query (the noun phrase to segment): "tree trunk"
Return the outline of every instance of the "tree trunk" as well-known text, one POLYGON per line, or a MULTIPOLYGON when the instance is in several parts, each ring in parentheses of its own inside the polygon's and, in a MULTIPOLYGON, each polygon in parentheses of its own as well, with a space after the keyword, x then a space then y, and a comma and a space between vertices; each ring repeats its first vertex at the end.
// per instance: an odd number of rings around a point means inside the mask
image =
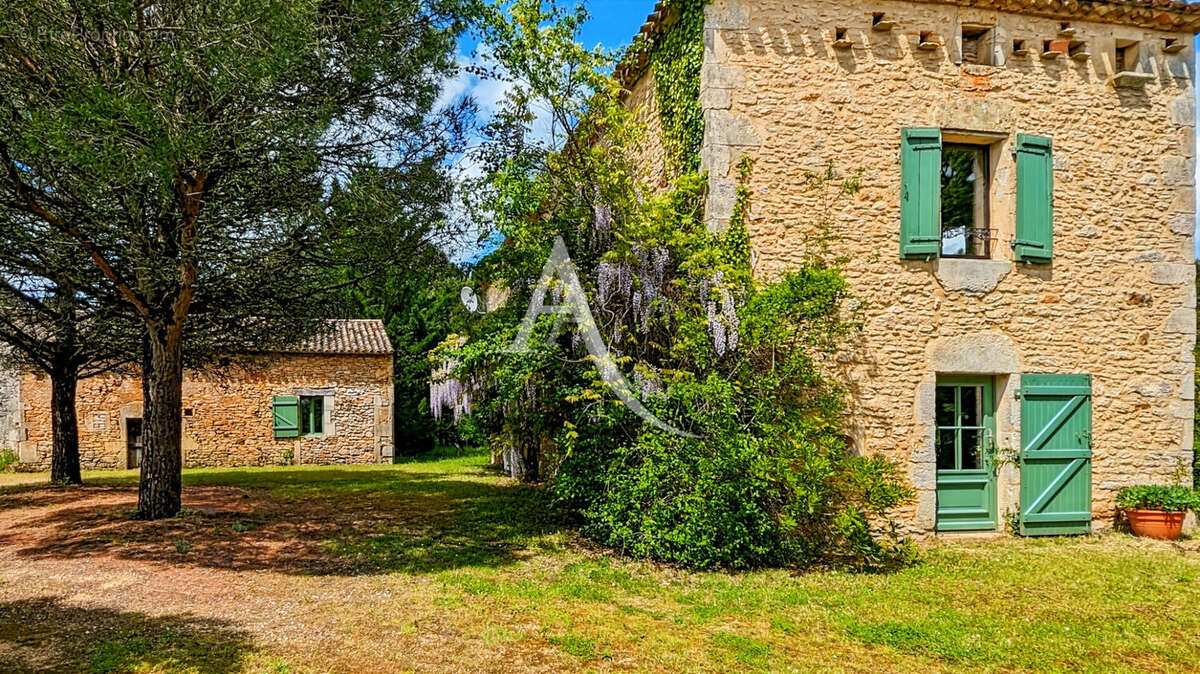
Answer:
POLYGON ((177 514, 181 507, 182 356, 181 341, 174 333, 178 328, 166 328, 165 340, 152 334, 144 343, 143 372, 143 417, 144 447, 140 475, 138 502, 138 518, 150 520, 171 517, 177 514))
POLYGON ((541 439, 539 434, 536 430, 531 433, 532 436, 529 442, 523 444, 523 454, 524 472, 522 476, 522 481, 528 483, 534 483, 538 481, 540 477, 540 449, 541 439))
POLYGON ((75 408, 78 370, 74 363, 55 366, 55 371, 50 374, 51 384, 52 430, 53 445, 51 467, 51 481, 58 484, 75 485, 82 484, 81 476, 76 407, 75 408))

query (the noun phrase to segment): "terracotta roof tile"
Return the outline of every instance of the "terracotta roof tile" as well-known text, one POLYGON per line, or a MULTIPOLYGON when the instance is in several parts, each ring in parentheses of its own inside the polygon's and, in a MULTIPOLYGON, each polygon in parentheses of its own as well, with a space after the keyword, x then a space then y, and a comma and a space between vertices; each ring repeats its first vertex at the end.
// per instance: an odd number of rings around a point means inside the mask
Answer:
POLYGON ((291 353, 333 354, 350 355, 390 355, 394 352, 383 322, 377 319, 329 319, 327 330, 305 340, 295 348, 285 351, 291 353))

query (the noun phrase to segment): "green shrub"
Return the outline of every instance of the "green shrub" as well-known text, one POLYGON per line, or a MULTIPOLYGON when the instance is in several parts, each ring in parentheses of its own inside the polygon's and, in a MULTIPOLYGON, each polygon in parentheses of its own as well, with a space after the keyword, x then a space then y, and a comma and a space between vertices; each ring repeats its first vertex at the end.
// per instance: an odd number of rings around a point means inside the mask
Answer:
POLYGON ((13 472, 19 464, 19 458, 17 454, 10 449, 4 448, 0 450, 0 472, 13 472))
MULTIPOLYGON (((704 181, 684 175, 673 190, 648 203, 634 230, 607 252, 578 245, 573 259, 580 268, 636 268, 624 290, 593 290, 592 306, 604 335, 613 335, 610 348, 621 354, 620 367, 636 380, 640 400, 666 423, 698 436, 689 438, 659 431, 631 413, 599 380, 587 354, 547 316, 538 322, 527 354, 508 353, 514 329, 490 323, 465 346, 444 353, 461 364, 457 373, 480 383, 471 421, 526 457, 540 455, 540 479, 545 476, 557 503, 578 518, 587 537, 630 554, 700 568, 836 565, 870 570, 912 560, 914 551, 887 520, 888 513, 911 496, 892 462, 852 455, 843 436, 844 392, 833 376, 834 355, 855 328, 848 287, 839 267, 814 253, 792 271, 767 284, 756 282, 749 272, 743 225, 735 221, 724 233, 709 234, 694 209, 704 181), (655 305, 640 318, 631 293, 651 283, 655 305), (645 250, 656 241, 664 263, 659 276, 645 271, 645 250)), ((535 263, 525 271, 499 255, 493 260, 511 280, 541 271, 535 263)), ((839 194, 851 194, 855 186, 830 170, 812 183, 834 182, 839 194)), ((528 237, 514 231, 504 257, 522 253, 528 237)), ((515 307, 527 306, 528 300, 518 295, 515 307)))
POLYGON ((861 568, 877 568, 910 560, 913 549, 890 533, 871 529, 873 524, 909 495, 900 485, 894 465, 883 459, 850 456, 842 439, 828 427, 794 435, 779 433, 777 427, 748 428, 735 421, 755 402, 741 399, 735 384, 714 377, 701 384, 677 387, 671 394, 681 406, 703 417, 694 421, 704 439, 691 439, 650 431, 630 444, 617 446, 604 464, 569 462, 560 467, 556 485, 602 483, 593 493, 594 501, 583 510, 586 535, 634 556, 655 558, 696 568, 746 568, 770 565, 807 565, 830 563, 861 568))
POLYGON ((1119 507, 1127 509, 1139 509, 1162 510, 1177 512, 1191 510, 1200 511, 1200 492, 1194 489, 1177 485, 1172 486, 1156 485, 1139 485, 1122 488, 1116 496, 1116 502, 1119 507))

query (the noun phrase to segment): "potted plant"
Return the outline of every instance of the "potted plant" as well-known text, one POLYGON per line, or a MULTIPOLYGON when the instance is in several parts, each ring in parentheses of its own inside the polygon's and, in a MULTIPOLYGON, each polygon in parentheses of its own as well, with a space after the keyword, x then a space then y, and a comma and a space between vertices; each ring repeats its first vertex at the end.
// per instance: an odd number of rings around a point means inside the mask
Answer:
POLYGON ((1140 485, 1122 488, 1116 496, 1116 504, 1124 510, 1134 535, 1165 540, 1175 540, 1181 535, 1184 518, 1189 510, 1200 510, 1200 495, 1195 490, 1183 486, 1140 485))

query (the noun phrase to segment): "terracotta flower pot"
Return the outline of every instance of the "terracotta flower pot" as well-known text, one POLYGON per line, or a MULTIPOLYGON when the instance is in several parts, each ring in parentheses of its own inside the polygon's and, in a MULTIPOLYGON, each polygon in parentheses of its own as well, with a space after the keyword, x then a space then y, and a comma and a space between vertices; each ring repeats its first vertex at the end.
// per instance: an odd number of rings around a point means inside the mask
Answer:
POLYGON ((1182 511, 1176 512, 1160 510, 1138 509, 1126 509, 1125 514, 1129 520, 1132 531, 1136 536, 1165 540, 1175 540, 1180 537, 1186 513, 1182 511))

